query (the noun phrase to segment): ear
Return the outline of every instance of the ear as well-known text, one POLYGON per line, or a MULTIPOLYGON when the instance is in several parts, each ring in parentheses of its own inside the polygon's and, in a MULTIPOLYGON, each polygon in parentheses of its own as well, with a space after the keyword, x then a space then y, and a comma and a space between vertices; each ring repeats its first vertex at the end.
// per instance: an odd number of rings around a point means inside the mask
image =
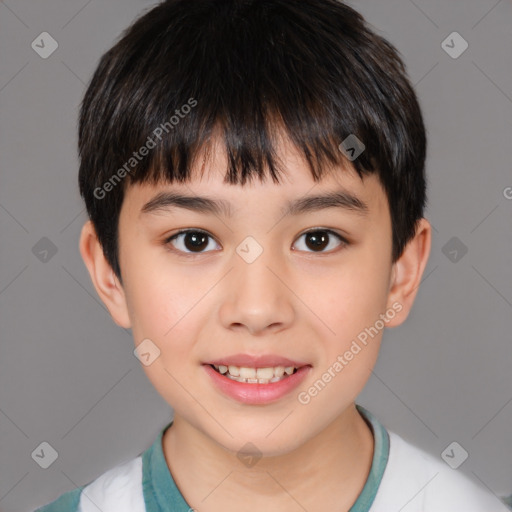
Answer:
POLYGON ((130 328, 131 326, 124 290, 109 264, 105 258, 103 249, 98 239, 92 222, 89 220, 84 225, 82 229, 79 244, 79 249, 92 281, 97 292, 116 324, 125 328, 130 328))
POLYGON ((400 257, 393 265, 387 307, 396 311, 397 313, 387 324, 388 327, 392 327, 397 326, 403 323, 407 317, 412 307, 425 268, 429 257, 431 246, 431 225, 424 217, 418 221, 416 229, 415 236, 409 241, 400 257))

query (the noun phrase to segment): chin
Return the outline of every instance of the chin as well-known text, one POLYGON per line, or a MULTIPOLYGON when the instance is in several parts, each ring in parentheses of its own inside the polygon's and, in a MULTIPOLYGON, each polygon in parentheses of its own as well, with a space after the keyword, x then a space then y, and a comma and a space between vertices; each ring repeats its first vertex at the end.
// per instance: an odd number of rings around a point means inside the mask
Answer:
POLYGON ((304 432, 296 432, 284 426, 285 421, 281 426, 278 422, 274 422, 262 421, 259 425, 253 421, 249 429, 246 422, 239 424, 233 423, 224 425, 226 429, 233 437, 223 431, 221 437, 214 437, 213 439, 224 448, 240 456, 254 452, 253 455, 259 458, 264 457, 273 457, 285 455, 295 450, 303 444, 304 440, 301 436, 304 432))

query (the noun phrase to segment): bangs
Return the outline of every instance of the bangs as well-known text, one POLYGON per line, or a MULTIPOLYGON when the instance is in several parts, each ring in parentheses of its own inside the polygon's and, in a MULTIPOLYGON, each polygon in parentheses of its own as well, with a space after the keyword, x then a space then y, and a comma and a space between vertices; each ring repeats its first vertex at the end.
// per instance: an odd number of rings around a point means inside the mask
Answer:
MULTIPOLYGON (((146 146, 152 146, 151 138, 156 143, 155 148, 145 161, 137 162, 134 172, 129 175, 127 186, 134 183, 182 183, 190 181, 194 170, 203 175, 205 169, 223 152, 227 166, 219 171, 224 174, 224 182, 234 185, 243 185, 257 177, 262 182, 270 177, 274 183, 279 183, 279 176, 287 171, 279 155, 284 145, 291 144, 308 165, 314 181, 319 181, 327 171, 338 170, 350 163, 339 147, 339 138, 326 130, 316 133, 303 123, 300 130, 284 123, 280 113, 260 112, 246 116, 247 122, 242 124, 232 122, 237 114, 226 122, 223 113, 215 112, 198 113, 194 116, 180 121, 181 125, 179 131, 167 133, 165 123, 161 123, 146 140, 146 146), (202 125, 203 118, 209 121, 202 125)), ((321 128, 316 122, 311 125, 316 129, 321 128)), ((357 166, 357 171, 361 176, 361 166, 357 166)))

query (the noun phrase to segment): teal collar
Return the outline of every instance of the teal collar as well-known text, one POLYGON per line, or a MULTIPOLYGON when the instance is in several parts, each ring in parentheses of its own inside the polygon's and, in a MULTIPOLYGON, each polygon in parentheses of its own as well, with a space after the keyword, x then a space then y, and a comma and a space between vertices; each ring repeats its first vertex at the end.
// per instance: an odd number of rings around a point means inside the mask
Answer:
MULTIPOLYGON (((172 422, 163 428, 152 446, 142 454, 143 488, 143 493, 147 512, 189 512, 193 509, 188 505, 178 489, 170 473, 163 453, 162 440, 164 433, 172 424, 172 422)), ((374 452, 369 476, 360 495, 349 512, 368 512, 375 498, 385 470, 389 455, 389 436, 384 426, 366 409, 356 404, 357 409, 372 431, 374 438, 374 452)))
POLYGON ((389 434, 383 425, 366 409, 361 406, 356 404, 357 409, 372 431, 374 438, 374 450, 371 468, 366 482, 359 496, 349 512, 368 512, 374 500, 380 485, 389 456, 389 434))

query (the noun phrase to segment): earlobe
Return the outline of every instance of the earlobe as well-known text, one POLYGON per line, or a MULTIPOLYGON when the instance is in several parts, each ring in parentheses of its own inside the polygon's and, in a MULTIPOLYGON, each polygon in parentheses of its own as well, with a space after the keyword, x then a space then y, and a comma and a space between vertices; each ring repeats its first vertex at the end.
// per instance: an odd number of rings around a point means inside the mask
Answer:
POLYGON ((124 290, 116 278, 114 272, 104 256, 103 249, 98 239, 92 222, 89 220, 84 225, 82 229, 79 244, 79 249, 83 260, 89 272, 90 277, 97 292, 102 301, 106 306, 114 321, 118 325, 125 328, 130 328, 131 326, 124 290))
POLYGON ((397 310, 397 304, 401 305, 400 312, 386 325, 389 327, 397 326, 404 322, 408 315, 414 302, 421 279, 429 257, 431 246, 431 225, 425 218, 421 218, 418 222, 414 238, 409 241, 400 257, 393 265, 387 308, 392 308, 394 303, 397 310))

